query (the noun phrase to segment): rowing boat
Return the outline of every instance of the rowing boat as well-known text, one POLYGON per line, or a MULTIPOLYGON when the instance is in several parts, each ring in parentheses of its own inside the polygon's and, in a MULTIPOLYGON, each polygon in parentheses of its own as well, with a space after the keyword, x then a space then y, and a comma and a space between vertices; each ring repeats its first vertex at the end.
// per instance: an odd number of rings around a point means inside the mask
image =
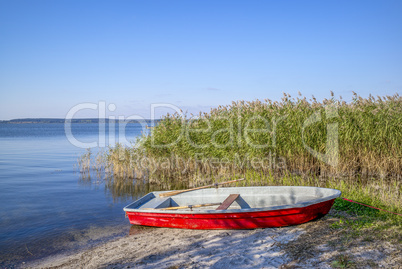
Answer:
POLYGON ((327 215, 335 200, 342 193, 338 190, 326 188, 293 186, 261 186, 259 187, 233 187, 200 189, 183 192, 170 192, 162 191, 149 193, 136 201, 126 206, 124 210, 131 224, 148 226, 193 229, 249 229, 288 226, 300 224, 327 215))

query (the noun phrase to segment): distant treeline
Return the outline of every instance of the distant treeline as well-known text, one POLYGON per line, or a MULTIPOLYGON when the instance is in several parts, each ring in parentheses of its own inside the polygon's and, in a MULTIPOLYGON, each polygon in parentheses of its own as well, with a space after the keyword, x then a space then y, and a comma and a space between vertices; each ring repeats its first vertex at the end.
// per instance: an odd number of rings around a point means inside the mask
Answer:
MULTIPOLYGON (((35 124, 42 123, 40 124, 51 123, 62 123, 64 124, 65 122, 78 123, 84 124, 91 123, 95 123, 126 122, 130 122, 135 123, 140 121, 134 120, 129 120, 107 119, 92 118, 82 119, 71 119, 67 120, 62 118, 27 118, 25 119, 16 119, 10 120, 0 121, 0 124, 28 124, 30 123, 35 124)), ((146 119, 145 122, 150 123, 153 121, 156 122, 160 121, 158 120, 154 120, 146 119)))

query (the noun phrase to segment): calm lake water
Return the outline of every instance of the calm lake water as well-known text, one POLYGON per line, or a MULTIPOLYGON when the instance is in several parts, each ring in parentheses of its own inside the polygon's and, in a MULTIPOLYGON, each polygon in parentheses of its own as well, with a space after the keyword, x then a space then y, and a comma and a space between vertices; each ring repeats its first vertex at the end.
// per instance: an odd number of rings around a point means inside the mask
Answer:
MULTIPOLYGON (((66 137, 64 124, 55 124, 0 124, 0 268, 21 262, 39 258, 66 250, 72 250, 107 240, 118 235, 127 234, 130 228, 130 224, 124 215, 123 207, 134 199, 144 194, 140 192, 119 197, 109 191, 102 182, 82 180, 77 168, 77 159, 87 150, 76 146, 77 142, 84 143, 97 142, 114 145, 114 141, 127 144, 142 133, 142 125, 133 123, 128 124, 120 134, 125 140, 119 141, 118 125, 114 126, 106 125, 106 129, 99 132, 99 124, 72 124, 73 144, 66 137)), ((92 150, 96 152, 100 148, 95 146, 92 150)))

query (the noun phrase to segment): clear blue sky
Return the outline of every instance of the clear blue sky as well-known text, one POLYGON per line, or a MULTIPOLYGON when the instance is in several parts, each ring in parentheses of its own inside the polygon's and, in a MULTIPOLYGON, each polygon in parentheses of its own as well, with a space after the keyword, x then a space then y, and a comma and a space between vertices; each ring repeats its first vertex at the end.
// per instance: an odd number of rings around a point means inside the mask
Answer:
MULTIPOLYGON (((193 112, 237 100, 271 99, 280 100, 283 91, 296 96, 299 90, 304 96, 329 97, 330 90, 350 101, 353 90, 363 96, 402 93, 402 1, 214 1, 131 1, 42 0, 34 1, 0 0, 0 119, 36 117, 64 117, 71 108, 83 102, 115 104, 117 108, 111 115, 141 115, 149 118, 149 104, 161 102, 171 103, 193 112)), ((95 116, 90 110, 77 113, 77 117, 95 116)))

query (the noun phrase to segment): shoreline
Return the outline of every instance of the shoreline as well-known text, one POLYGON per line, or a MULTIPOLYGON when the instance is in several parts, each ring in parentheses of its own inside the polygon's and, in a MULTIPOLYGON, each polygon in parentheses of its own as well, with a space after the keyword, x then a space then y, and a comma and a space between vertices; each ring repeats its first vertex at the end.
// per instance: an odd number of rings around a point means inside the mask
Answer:
POLYGON ((340 237, 341 230, 333 229, 334 224, 339 221, 338 212, 331 210, 330 214, 323 218, 300 225, 278 228, 272 228, 249 230, 193 230, 132 226, 128 235, 105 242, 93 247, 70 254, 64 254, 47 257, 43 259, 21 265, 22 268, 75 268, 79 267, 92 268, 182 268, 294 268, 304 267, 331 268, 338 263, 357 264, 362 267, 381 267, 390 268, 395 267, 402 262, 402 258, 398 254, 401 250, 401 244, 391 244, 385 240, 378 240, 364 242, 359 240, 350 243, 347 248, 340 237))

